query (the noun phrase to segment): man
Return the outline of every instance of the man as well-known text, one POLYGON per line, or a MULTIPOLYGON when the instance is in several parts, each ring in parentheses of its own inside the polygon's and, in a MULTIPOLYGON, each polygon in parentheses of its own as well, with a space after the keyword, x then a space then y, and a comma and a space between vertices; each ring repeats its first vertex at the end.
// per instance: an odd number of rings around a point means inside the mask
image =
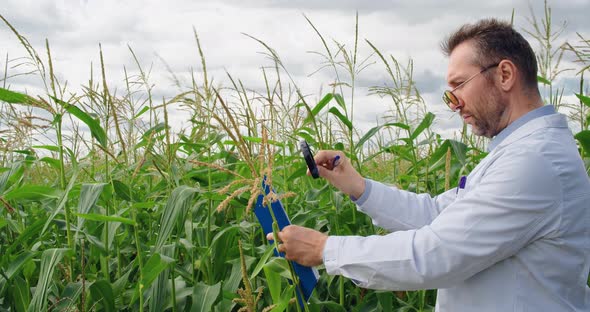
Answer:
POLYGON ((355 200, 359 210, 371 216, 375 224, 392 232, 388 235, 363 237, 353 236, 329 236, 313 230, 297 226, 286 227, 279 235, 279 250, 287 253, 286 258, 308 266, 325 265, 328 274, 338 274, 350 278, 361 287, 392 290, 438 289, 436 311, 590 311, 590 290, 587 285, 590 263, 590 183, 565 117, 555 112, 552 106, 544 106, 537 87, 537 68, 535 56, 527 41, 507 23, 492 19, 461 27, 443 43, 443 49, 449 57, 447 80, 451 90, 444 93, 444 101, 470 125, 475 134, 492 138, 489 155, 481 161, 459 186, 435 197, 399 190, 362 177, 340 151, 320 151, 316 156, 320 175, 355 200), (336 167, 331 164, 337 155, 342 159, 336 167))

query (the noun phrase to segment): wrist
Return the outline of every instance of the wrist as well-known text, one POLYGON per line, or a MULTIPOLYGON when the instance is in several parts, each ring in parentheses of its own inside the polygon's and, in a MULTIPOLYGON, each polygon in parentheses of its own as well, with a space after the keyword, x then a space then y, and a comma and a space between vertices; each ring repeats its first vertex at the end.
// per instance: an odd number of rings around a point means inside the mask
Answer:
POLYGON ((315 265, 319 265, 323 263, 324 261, 324 251, 327 240, 329 236, 325 234, 322 234, 320 241, 318 245, 318 252, 319 254, 317 258, 319 261, 320 262, 315 265))
POLYGON ((360 177, 357 183, 357 185, 349 195, 354 198, 357 199, 358 199, 362 196, 365 191, 366 187, 366 182, 364 178, 360 177))

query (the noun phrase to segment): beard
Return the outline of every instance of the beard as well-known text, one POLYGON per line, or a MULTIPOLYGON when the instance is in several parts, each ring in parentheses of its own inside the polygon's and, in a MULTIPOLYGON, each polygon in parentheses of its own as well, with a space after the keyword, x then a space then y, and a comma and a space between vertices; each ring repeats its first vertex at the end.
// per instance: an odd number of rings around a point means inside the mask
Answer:
POLYGON ((478 105, 478 109, 472 112, 473 115, 472 132, 479 136, 484 136, 490 138, 498 134, 503 129, 500 129, 500 122, 506 110, 506 102, 499 90, 492 86, 475 101, 478 105))

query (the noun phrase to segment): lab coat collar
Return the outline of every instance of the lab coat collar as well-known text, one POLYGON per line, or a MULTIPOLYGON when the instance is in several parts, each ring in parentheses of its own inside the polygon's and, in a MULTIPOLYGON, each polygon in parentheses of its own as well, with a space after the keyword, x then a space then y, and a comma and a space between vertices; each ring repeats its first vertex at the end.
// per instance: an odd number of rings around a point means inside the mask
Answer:
POLYGON ((516 130, 525 124, 534 119, 544 116, 556 113, 553 105, 545 105, 528 112, 511 123, 499 133, 492 139, 488 146, 488 151, 494 150, 502 141, 516 130))
POLYGON ((563 114, 556 113, 536 118, 532 120, 521 126, 509 135, 492 150, 490 152, 500 149, 508 145, 525 137, 542 128, 568 128, 567 119, 563 114))

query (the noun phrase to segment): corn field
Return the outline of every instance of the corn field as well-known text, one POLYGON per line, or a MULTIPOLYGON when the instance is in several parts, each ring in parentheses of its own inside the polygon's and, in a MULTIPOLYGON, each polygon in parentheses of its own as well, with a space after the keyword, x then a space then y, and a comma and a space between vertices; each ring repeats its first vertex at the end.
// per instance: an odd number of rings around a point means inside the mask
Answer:
MULTIPOLYGON (((196 31, 193 38, 202 62, 194 73, 192 85, 170 99, 153 98, 154 84, 130 47, 139 75, 125 75, 125 90, 114 93, 108 83, 101 49, 99 66, 81 92, 74 93, 55 75, 49 41, 42 48, 34 48, 10 21, 0 16, 26 52, 26 62, 43 81, 47 93, 38 97, 10 88, 9 68, 4 68, 0 101, 0 311, 434 311, 436 290, 397 292, 361 289, 345 278, 327 275, 320 266, 320 280, 307 306, 298 306, 288 262, 275 256, 252 211, 265 179, 277 191, 264 196, 265 204, 281 199, 292 223, 336 235, 378 235, 386 233, 357 211, 353 202, 322 179, 315 180, 305 174, 307 168, 297 146, 304 138, 313 149, 342 149, 362 175, 415 192, 437 194, 456 185, 459 177, 469 172, 486 154, 485 141, 468 133, 467 129, 453 139, 442 138, 432 126, 435 117, 413 82, 413 63, 401 64, 393 55, 385 55, 371 42, 358 37, 358 15, 353 48, 325 38, 309 18, 310 34, 322 42, 323 70, 333 71, 336 81, 325 94, 306 95, 297 87, 272 45, 253 37, 273 65, 259 72, 266 85, 265 93, 251 90, 246 83, 228 74, 230 84, 222 87, 207 75, 206 58, 196 31), (389 104, 389 114, 367 132, 358 131, 353 114, 357 78, 368 65, 379 66, 389 79, 386 85, 371 87, 368 92, 389 104), (175 132, 168 116, 173 109, 181 112, 189 126, 175 132), (373 53, 364 59, 357 55, 357 45, 368 45, 373 53), (37 145, 32 138, 45 137, 47 144, 37 145)), ((539 83, 547 104, 568 115, 586 167, 590 172, 590 98, 584 76, 590 67, 590 42, 581 33, 577 42, 561 43, 551 27, 549 9, 539 22, 533 16, 526 32, 539 43, 539 83), (576 60, 575 76, 579 81, 579 90, 572 95, 553 84, 561 73, 560 61, 564 55, 576 60)))

